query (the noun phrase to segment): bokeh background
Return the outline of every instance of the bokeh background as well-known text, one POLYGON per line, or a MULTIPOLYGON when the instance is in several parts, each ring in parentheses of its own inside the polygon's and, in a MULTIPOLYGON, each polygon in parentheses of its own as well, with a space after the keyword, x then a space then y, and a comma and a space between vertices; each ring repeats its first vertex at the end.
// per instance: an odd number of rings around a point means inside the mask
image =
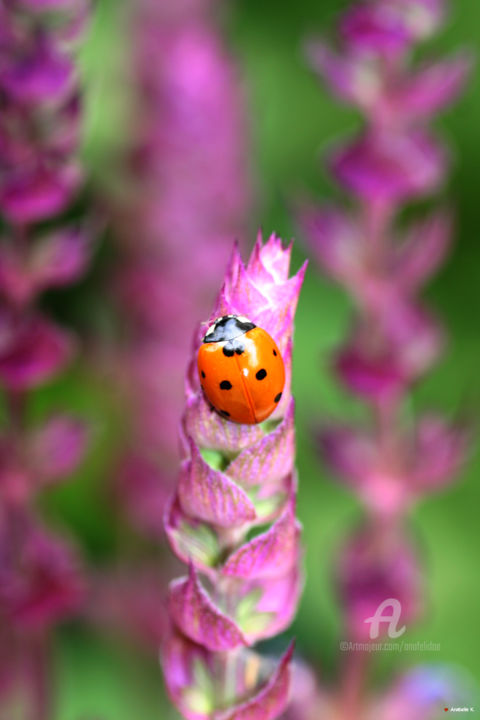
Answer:
MULTIPOLYGON (((253 199, 244 242, 252 244, 258 226, 296 240, 293 261, 295 271, 308 254, 292 215, 293 202, 304 195, 322 199, 340 195, 324 169, 323 156, 331 141, 355 131, 361 120, 354 111, 336 102, 308 68, 301 46, 307 36, 328 33, 345 2, 338 0, 284 2, 280 0, 230 0, 222 5, 218 23, 231 54, 236 58, 248 103, 249 137, 248 161, 253 199)), ((288 635, 296 635, 298 653, 310 661, 325 679, 334 676, 338 660, 340 613, 331 582, 332 557, 340 539, 362 514, 355 500, 323 467, 312 438, 317 424, 324 418, 362 418, 365 409, 334 382, 328 359, 348 328, 351 307, 343 292, 320 275, 311 263, 298 308, 293 379, 297 405, 298 466, 300 482, 298 513, 305 530, 307 583, 295 624, 288 635)), ((110 266, 116 260, 113 233, 109 227, 101 231, 88 275, 74 288, 48 293, 43 303, 63 322, 77 329, 84 351, 66 374, 32 395, 29 410, 33 418, 55 407, 71 408, 93 428, 89 455, 70 482, 43 495, 43 510, 52 525, 62 528, 77 541, 89 564, 100 573, 114 561, 119 548, 129 544, 118 524, 111 488, 119 446, 125 435, 125 418, 102 364, 102 344, 107 345, 112 333, 112 308, 108 287, 110 266)), ((442 193, 456 212, 456 240, 448 262, 427 290, 427 299, 447 325, 451 339, 442 360, 412 394, 412 409, 435 408, 452 418, 462 407, 475 416, 480 400, 480 284, 478 226, 478 169, 480 165, 480 96, 475 72, 462 99, 437 122, 438 130, 450 143, 453 163, 449 182, 442 193)), ((408 629, 404 639, 441 642, 441 652, 382 654, 374 659, 374 672, 379 683, 385 682, 394 670, 420 662, 455 664, 475 678, 480 671, 480 626, 478 622, 479 487, 480 459, 475 449, 459 482, 422 503, 411 516, 411 527, 423 550, 428 590, 428 609, 422 623, 408 629)), ((118 720, 170 718, 178 717, 165 698, 157 657, 112 633, 76 620, 61 628, 55 658, 58 691, 57 720, 100 717, 118 720)), ((130 33, 125 0, 98 0, 80 57, 86 104, 86 128, 82 153, 89 179, 77 213, 108 195, 115 184, 116 158, 127 143, 131 102, 127 84, 130 33)), ((475 49, 480 45, 480 6, 477 0, 455 0, 447 26, 420 51, 426 56, 464 47, 475 49)), ((283 637, 266 645, 273 651, 286 645, 283 637)), ((221 284, 221 271, 215 270, 212 286, 221 284)))

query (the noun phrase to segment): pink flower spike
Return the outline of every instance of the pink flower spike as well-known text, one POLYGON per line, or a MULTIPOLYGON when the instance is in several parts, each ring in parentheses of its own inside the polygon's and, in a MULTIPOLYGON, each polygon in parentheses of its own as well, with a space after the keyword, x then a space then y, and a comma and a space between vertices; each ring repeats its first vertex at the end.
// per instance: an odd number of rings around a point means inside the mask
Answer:
POLYGON ((196 368, 196 356, 203 332, 196 333, 186 379, 186 405, 181 428, 181 446, 185 458, 180 470, 176 495, 170 504, 165 517, 166 535, 176 555, 190 566, 189 576, 172 584, 169 616, 184 634, 197 642, 199 646, 187 645, 176 635, 172 647, 177 648, 176 657, 164 653, 165 675, 172 699, 186 718, 217 720, 224 718, 276 718, 282 711, 287 698, 286 671, 283 664, 276 675, 262 687, 266 677, 265 668, 258 658, 241 647, 283 631, 294 616, 302 586, 300 539, 300 526, 295 517, 296 474, 295 470, 294 403, 290 393, 293 320, 305 266, 294 277, 288 278, 291 247, 284 248, 281 239, 273 235, 265 244, 259 237, 248 263, 244 264, 235 245, 211 319, 230 313, 244 314, 274 337, 281 349, 285 364, 286 381, 282 396, 270 418, 259 425, 242 426, 221 418, 210 409, 203 395, 196 368), (174 690, 170 664, 177 664, 181 678, 174 690), (269 528, 249 539, 249 531, 265 524, 269 528), (226 664, 231 664, 231 682, 225 683, 226 664), (202 584, 198 572, 206 577, 202 584))
POLYGON ((178 485, 179 500, 183 510, 190 515, 218 526, 228 528, 238 526, 254 520, 256 516, 255 508, 243 489, 222 472, 214 470, 204 461, 196 445, 190 440, 191 460, 184 463, 180 475, 178 485))
POLYGON ((240 630, 230 618, 221 612, 219 608, 215 606, 201 585, 193 564, 190 561, 188 577, 178 579, 172 582, 169 589, 169 609, 171 617, 182 632, 192 640, 205 646, 208 650, 220 652, 230 650, 247 644, 240 630))

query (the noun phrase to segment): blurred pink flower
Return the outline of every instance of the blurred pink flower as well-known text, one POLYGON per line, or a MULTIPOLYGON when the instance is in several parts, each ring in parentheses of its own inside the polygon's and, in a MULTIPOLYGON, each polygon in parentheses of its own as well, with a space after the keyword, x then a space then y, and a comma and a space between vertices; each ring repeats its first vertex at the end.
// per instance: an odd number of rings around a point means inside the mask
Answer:
POLYGON ((425 493, 436 491, 451 481, 464 462, 469 441, 469 433, 462 426, 448 425, 442 417, 429 415, 419 419, 412 435, 399 429, 394 445, 379 446, 373 433, 358 430, 347 426, 327 427, 320 438, 324 456, 333 471, 356 491, 370 510, 381 515, 394 516, 406 511, 410 504, 425 493))
POLYGON ((130 426, 132 451, 128 451, 121 483, 126 513, 138 530, 158 537, 160 523, 153 517, 171 488, 178 461, 178 420, 181 414, 184 370, 190 354, 192 328, 206 315, 229 254, 230 238, 243 231, 248 198, 245 148, 246 132, 242 93, 234 64, 223 46, 210 13, 209 1, 193 0, 168 5, 144 0, 133 10, 133 73, 138 101, 132 132, 133 147, 129 157, 127 197, 120 195, 113 209, 122 252, 113 288, 123 317, 125 343, 117 350, 119 376, 131 414, 130 426), (135 464, 140 477, 135 481, 135 464))
MULTIPOLYGON (((434 115, 453 101, 465 85, 472 61, 464 54, 416 68, 411 58, 416 44, 433 33, 444 20, 444 0, 360 0, 345 12, 340 20, 338 48, 332 49, 326 42, 309 42, 308 55, 312 65, 339 98, 360 108, 366 124, 357 137, 341 142, 331 155, 329 166, 335 179, 354 196, 350 210, 337 207, 302 208, 299 217, 320 267, 352 296, 357 312, 350 335, 336 352, 333 364, 337 375, 350 391, 361 396, 371 411, 372 427, 365 429, 330 423, 319 436, 324 457, 332 469, 359 497, 367 512, 362 528, 345 541, 336 570, 338 592, 344 608, 346 637, 356 641, 369 641, 370 625, 364 621, 374 616, 382 603, 391 599, 401 602, 400 625, 409 625, 420 617, 423 590, 417 548, 408 540, 403 521, 413 502, 453 481, 467 454, 470 432, 433 414, 413 420, 405 417, 405 399, 413 386, 431 367, 444 349, 444 334, 438 322, 419 300, 419 291, 446 258, 452 227, 448 214, 436 211, 424 219, 415 218, 401 225, 396 221, 407 202, 420 200, 437 190, 444 182, 448 167, 448 153, 427 125, 434 115)), ((326 717, 361 717, 367 720, 394 720, 405 716, 405 707, 411 707, 412 717, 433 718, 439 706, 429 691, 430 678, 426 672, 424 687, 412 676, 380 697, 366 695, 368 653, 345 653, 338 689, 324 713, 326 717)), ((319 687, 316 704, 324 696, 319 687)))
POLYGON ((49 635, 55 623, 78 611, 84 595, 84 580, 76 552, 61 538, 47 532, 33 510, 37 493, 44 487, 63 479, 77 467, 85 452, 88 437, 83 423, 64 415, 52 416, 34 428, 28 426, 27 410, 28 392, 55 378, 72 358, 76 343, 70 333, 62 329, 36 308, 37 297, 46 287, 70 284, 85 270, 90 250, 84 233, 68 228, 46 231, 36 243, 37 230, 33 226, 67 209, 83 177, 77 157, 79 143, 80 107, 78 81, 71 52, 64 43, 88 7, 84 1, 13 0, 0 6, 0 91, 2 107, 0 122, 0 212, 4 221, 0 241, 0 381, 5 397, 7 426, 0 434, 0 633, 2 648, 0 659, 0 702, 9 714, 10 703, 26 717, 52 718, 49 652, 49 635))
MULTIPOLYGON (((366 621, 374 616, 383 602, 389 599, 397 600, 400 604, 401 611, 397 626, 409 625, 418 619, 423 607, 423 585, 421 572, 417 558, 418 552, 396 529, 370 528, 366 525, 349 538, 342 550, 338 560, 337 573, 338 590, 345 614, 345 621, 349 636, 360 643, 371 639, 371 625, 366 621)), ((380 633, 384 633, 389 627, 388 623, 379 623, 380 633)))

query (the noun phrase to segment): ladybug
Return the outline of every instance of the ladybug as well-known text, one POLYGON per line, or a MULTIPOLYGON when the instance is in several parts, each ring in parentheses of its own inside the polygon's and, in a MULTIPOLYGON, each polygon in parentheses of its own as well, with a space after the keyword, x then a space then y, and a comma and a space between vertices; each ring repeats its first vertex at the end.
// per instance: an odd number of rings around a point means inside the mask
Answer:
POLYGON ((285 371, 283 359, 276 343, 268 333, 245 317, 234 315, 226 315, 216 319, 208 329, 198 352, 198 369, 201 386, 207 399, 216 411, 225 418, 236 423, 249 424, 260 423, 270 416, 281 399, 285 381, 285 371))

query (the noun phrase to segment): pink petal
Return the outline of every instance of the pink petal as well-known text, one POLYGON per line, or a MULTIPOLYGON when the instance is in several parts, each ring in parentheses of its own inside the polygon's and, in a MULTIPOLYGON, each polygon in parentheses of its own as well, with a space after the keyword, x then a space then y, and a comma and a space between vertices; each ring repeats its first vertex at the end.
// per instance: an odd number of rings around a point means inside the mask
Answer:
POLYGON ((292 643, 282 658, 275 671, 261 690, 252 698, 240 704, 229 710, 215 714, 214 720, 274 720, 280 716, 285 709, 288 701, 290 685, 290 663, 294 648, 294 643, 292 643))
POLYGON ((427 67, 406 78, 402 86, 393 89, 389 101, 392 105, 392 111, 409 119, 418 120, 433 115, 455 100, 464 87, 472 64, 469 57, 461 55, 454 58, 443 61, 427 67))
POLYGON ((65 209, 81 182, 82 174, 78 165, 72 163, 68 165, 59 166, 28 168, 8 179, 0 190, 0 207, 11 223, 20 224, 38 222, 49 218, 65 209))
POLYGON ((449 426, 443 418, 432 416, 427 416, 420 421, 417 432, 414 460, 412 470, 412 481, 415 487, 420 490, 439 488, 447 482, 452 481, 466 459, 470 444, 470 433, 463 427, 449 426))
POLYGON ((183 512, 176 495, 167 506, 164 523, 166 536, 175 555, 183 562, 188 564, 192 560, 196 567, 208 573, 220 562, 221 550, 218 537, 209 525, 188 516, 183 512))
POLYGON ((228 465, 225 473, 245 487, 278 481, 293 471, 295 453, 294 403, 291 399, 287 414, 284 419, 276 429, 243 451, 228 465))
POLYGON ((36 241, 30 260, 30 268, 37 282, 38 287, 43 288, 51 286, 61 286, 70 284, 78 279, 84 272, 90 257, 90 240, 86 232, 77 228, 66 228, 46 237, 36 241))
POLYGON ((371 201, 399 202, 430 193, 437 188, 444 176, 446 160, 444 150, 424 132, 417 130, 409 133, 372 133, 354 141, 351 145, 335 154, 332 160, 332 171, 340 182, 353 192, 371 201))
POLYGON ((213 656, 203 647, 194 643, 178 632, 171 631, 167 637, 162 649, 161 658, 166 687, 172 702, 187 720, 211 720, 213 712, 215 708, 213 682, 213 656))
POLYGON ((448 250, 451 238, 451 220, 444 212, 439 212, 416 224, 410 229, 405 240, 398 249, 394 269, 396 279, 402 288, 410 292, 415 292, 427 279, 433 275, 444 260, 448 250))
POLYGON ((354 281, 363 270, 365 263, 363 242, 355 223, 345 212, 333 207, 324 207, 319 209, 310 208, 303 211, 300 216, 301 225, 319 264, 329 275, 338 281, 354 281))
POLYGON ((248 273, 257 284, 268 283, 280 283, 288 279, 292 247, 292 242, 284 249, 282 239, 273 233, 264 245, 261 231, 259 231, 255 245, 248 262, 247 269, 248 273))
POLYGON ((337 369, 342 379, 353 391, 365 396, 379 399, 393 396, 427 370, 438 356, 443 344, 443 334, 437 323, 420 307, 401 301, 397 298, 396 302, 377 307, 379 327, 372 333, 372 327, 359 325, 352 341, 337 357, 337 369))
POLYGON ((342 37, 345 43, 358 50, 389 55, 395 55, 407 48, 411 37, 403 18, 390 7, 388 2, 383 4, 372 2, 365 2, 350 7, 342 18, 341 31, 342 37))
POLYGON ((284 630, 291 624, 296 612, 302 588, 302 576, 297 561, 284 576, 251 581, 245 588, 245 582, 241 580, 243 587, 242 598, 238 601, 236 619, 238 624, 247 638, 249 643, 275 636, 284 630))
POLYGON ((190 442, 191 460, 183 464, 178 483, 178 492, 180 503, 184 512, 194 517, 222 527, 235 527, 255 519, 256 515, 254 506, 243 489, 222 472, 212 469, 203 459, 196 445, 190 442))
POLYGON ((48 420, 44 426, 32 433, 28 439, 28 451, 29 461, 35 474, 45 482, 67 477, 75 470, 83 458, 87 446, 88 432, 84 423, 67 416, 56 416, 48 420))
POLYGON ((11 300, 15 303, 22 304, 27 302, 35 295, 35 283, 27 269, 23 266, 20 254, 15 251, 14 247, 5 244, 0 247, 0 287, 3 293, 11 300))
POLYGON ((44 102, 60 102, 72 88, 74 80, 74 65, 68 57, 58 53, 44 38, 37 41, 36 46, 22 57, 11 59, 11 65, 2 72, 1 82, 7 93, 17 102, 34 104, 44 102))
POLYGON ((222 574, 247 579, 259 577, 266 577, 277 576, 289 570, 297 558, 300 526, 295 519, 294 509, 291 501, 280 518, 273 524, 269 530, 259 535, 230 555, 222 570, 222 574))
POLYGON ((330 427, 321 433, 320 440, 322 451, 322 456, 336 474, 354 484, 363 483, 366 477, 373 469, 377 460, 377 454, 372 440, 368 435, 350 427, 330 427))
POLYGON ((47 381, 60 372, 70 359, 72 352, 72 339, 68 334, 51 324, 40 316, 32 316, 13 328, 8 320, 7 338, 3 344, 0 330, 0 377, 3 383, 12 389, 19 390, 34 387, 47 381))
POLYGON ((202 393, 201 392, 188 400, 183 420, 185 433, 192 438, 199 447, 206 447, 227 452, 234 452, 244 449, 257 442, 263 437, 264 433, 259 425, 248 426, 230 422, 220 417, 218 413, 211 410, 202 393))
POLYGON ((336 53, 324 43, 316 41, 308 44, 307 51, 310 64, 320 75, 324 77, 332 92, 344 101, 354 103, 368 108, 377 100, 381 87, 379 73, 375 66, 360 56, 353 53, 343 52, 342 54, 336 53))
POLYGON ((376 54, 387 57, 396 57, 409 49, 414 42, 431 34, 442 21, 444 9, 444 0, 375 0, 354 5, 344 14, 341 30, 343 41, 356 51, 376 54))
POLYGON ((339 354, 336 359, 336 370, 343 382, 354 392, 362 396, 379 400, 393 396, 402 391, 407 381, 403 370, 394 363, 388 354, 382 354, 370 355, 362 352, 360 348, 348 347, 339 354))
POLYGON ((182 632, 192 640, 201 644, 209 650, 220 652, 230 650, 246 644, 246 640, 237 625, 228 617, 213 603, 200 583, 194 567, 191 563, 188 577, 175 580, 169 587, 169 608, 171 617, 182 632))

